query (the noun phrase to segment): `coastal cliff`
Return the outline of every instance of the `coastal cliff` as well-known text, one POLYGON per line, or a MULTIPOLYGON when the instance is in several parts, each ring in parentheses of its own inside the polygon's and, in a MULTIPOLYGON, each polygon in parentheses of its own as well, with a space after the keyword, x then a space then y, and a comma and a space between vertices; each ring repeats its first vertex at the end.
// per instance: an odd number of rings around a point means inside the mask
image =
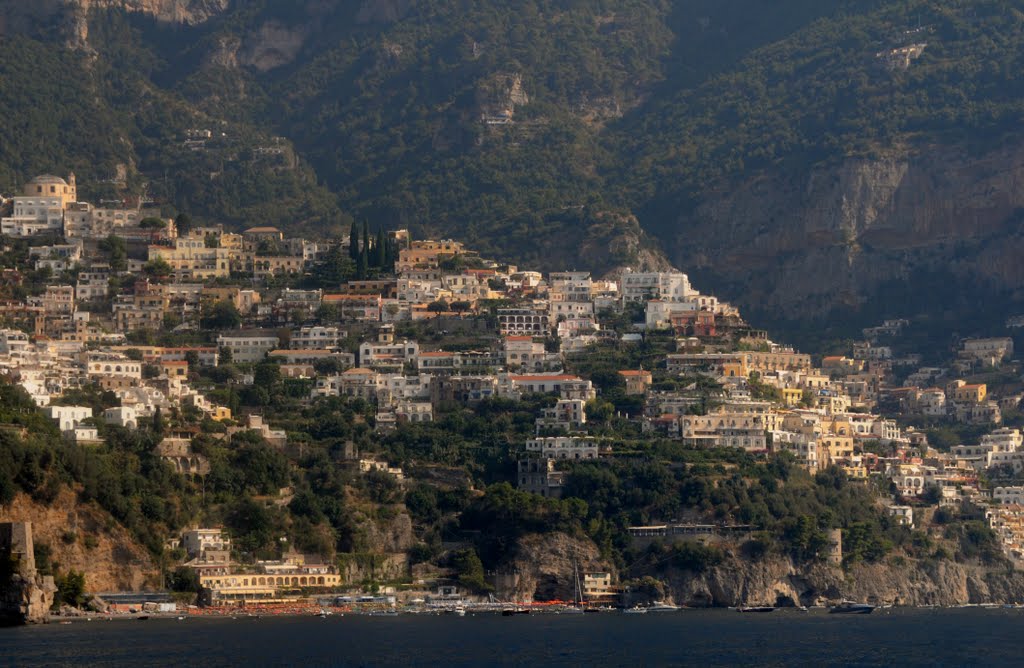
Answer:
POLYGON ((47 622, 50 608, 57 590, 52 576, 41 575, 36 569, 32 526, 30 522, 1 522, 0 527, 0 626, 47 622))
POLYGON ((823 318, 840 309, 858 309, 878 294, 883 286, 931 272, 943 272, 964 282, 950 287, 986 286, 1019 299, 1024 270, 1014 259, 1024 248, 1019 225, 1024 198, 1024 144, 1012 143, 982 151, 962 145, 933 145, 913 150, 893 151, 879 158, 853 158, 807 170, 774 170, 704 196, 697 206, 676 220, 672 260, 711 287, 730 286, 735 302, 756 314, 782 310, 788 316, 823 318))
POLYGON ((575 567, 582 579, 584 572, 610 571, 609 565, 602 559, 596 546, 589 540, 572 537, 563 533, 532 534, 521 537, 510 550, 506 562, 499 570, 495 595, 502 600, 524 601, 573 600, 575 567))
POLYGON ((71 570, 84 573, 87 592, 136 591, 160 585, 160 573, 148 551, 136 541, 107 513, 90 503, 80 503, 71 489, 63 489, 52 502, 45 504, 37 502, 25 494, 18 494, 10 504, 0 508, 0 522, 27 521, 32 523, 35 544, 47 546, 54 572, 71 570))
POLYGON ((875 564, 855 564, 846 569, 822 564, 798 567, 789 558, 777 557, 756 561, 730 556, 724 562, 701 573, 673 570, 667 572, 664 577, 670 597, 677 603, 695 607, 717 607, 755 605, 787 606, 818 605, 843 599, 867 601, 905 606, 946 606, 987 603, 1012 603, 1024 601, 1024 573, 976 564, 964 564, 951 561, 920 561, 898 558, 875 564))

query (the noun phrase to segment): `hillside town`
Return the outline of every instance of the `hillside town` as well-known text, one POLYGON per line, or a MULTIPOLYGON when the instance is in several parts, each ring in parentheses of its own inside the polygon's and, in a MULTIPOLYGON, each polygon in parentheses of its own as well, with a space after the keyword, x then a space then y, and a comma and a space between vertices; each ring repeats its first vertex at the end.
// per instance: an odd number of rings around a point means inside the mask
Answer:
MULTIPOLYGON (((382 438, 452 410, 493 400, 533 404, 533 437, 507 446, 515 467, 507 480, 522 492, 560 499, 571 464, 634 456, 634 443, 658 439, 697 449, 738 449, 759 457, 785 456, 813 474, 831 469, 880 490, 880 502, 897 523, 941 532, 935 518, 951 510, 983 519, 998 536, 1009 561, 1024 564, 1024 395, 1013 345, 1024 319, 1010 318, 1004 331, 953 342, 946 362, 928 361, 903 336, 913 323, 894 319, 868 329, 841 354, 820 356, 798 352, 744 321, 736 307, 695 289, 684 272, 622 269, 604 277, 577 270, 543 273, 483 258, 456 240, 413 239, 407 230, 374 230, 354 224, 349 239, 292 239, 273 226, 234 232, 136 205, 96 206, 79 200, 73 176, 38 176, 4 204, 0 315, 0 372, 26 392, 75 448, 102 448, 111 434, 149 428, 162 434, 155 451, 175 474, 202 483, 212 466, 196 439, 246 436, 297 459, 310 436, 292 431, 271 408, 283 383, 306 406, 331 401, 371 406, 373 433, 382 438), (644 360, 606 370, 605 359, 644 360)), ((328 555, 299 552, 283 537, 279 559, 257 559, 239 550, 221 526, 195 526, 164 539, 179 567, 194 572, 207 606, 295 602, 312 596, 382 606, 413 600, 451 607, 464 604, 468 592, 443 570, 416 572, 409 587, 365 587, 328 555)), ((694 517, 654 517, 628 530, 633 540, 754 530, 694 517)), ((359 475, 387 478, 400 488, 415 477, 379 450, 342 446, 338 463, 359 475)), ((579 573, 581 599, 602 604, 617 604, 626 588, 605 570, 579 573)), ((111 610, 136 610, 145 602, 138 594, 104 592, 111 610)), ((288 505, 296 494, 285 487, 263 502, 288 505)))

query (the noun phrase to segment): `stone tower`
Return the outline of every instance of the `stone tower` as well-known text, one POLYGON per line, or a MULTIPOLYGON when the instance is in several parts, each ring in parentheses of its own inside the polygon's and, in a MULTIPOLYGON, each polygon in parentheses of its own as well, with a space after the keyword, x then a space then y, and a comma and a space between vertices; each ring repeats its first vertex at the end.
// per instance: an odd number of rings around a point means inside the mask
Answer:
POLYGON ((40 576, 36 569, 31 523, 27 522, 0 523, 0 626, 30 623, 44 623, 48 621, 49 609, 52 604, 56 587, 52 576, 40 576))
POLYGON ((842 533, 841 529, 832 529, 829 533, 829 546, 828 561, 830 564, 838 566, 842 564, 843 553, 842 544, 842 533))

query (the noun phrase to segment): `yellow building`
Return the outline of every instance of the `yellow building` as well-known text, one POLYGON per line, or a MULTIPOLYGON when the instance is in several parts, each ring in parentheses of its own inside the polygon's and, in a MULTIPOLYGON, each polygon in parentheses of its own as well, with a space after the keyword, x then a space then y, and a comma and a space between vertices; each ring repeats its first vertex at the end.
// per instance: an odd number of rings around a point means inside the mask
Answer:
POLYGON ((796 406, 800 404, 803 398, 803 390, 800 388, 784 388, 781 390, 784 402, 788 406, 796 406))
POLYGON ((652 375, 650 371, 646 371, 642 370, 621 370, 617 373, 624 378, 626 385, 626 395, 643 395, 652 382, 652 375))
POLYGON ((210 415, 211 419, 218 421, 228 421, 232 419, 232 413, 230 408, 222 406, 213 406, 210 415))
POLYGON ((49 200, 59 200, 60 209, 67 209, 68 204, 77 202, 76 176, 72 172, 66 181, 60 177, 49 175, 38 176, 30 181, 24 186, 22 194, 24 197, 45 198, 49 200))
POLYGON ((827 466, 851 459, 853 456, 853 436, 830 435, 825 435, 820 439, 819 446, 820 459, 826 467, 827 466))
POLYGON ((984 401, 987 395, 987 384, 964 384, 954 389, 954 401, 957 403, 980 403, 984 401))
POLYGON ((787 351, 778 352, 744 352, 749 370, 763 373, 783 371, 810 371, 812 368, 810 355, 787 351))
POLYGON ((217 247, 208 247, 204 238, 191 234, 187 237, 175 239, 175 247, 153 245, 149 246, 148 259, 152 261, 160 258, 169 265, 177 276, 201 279, 219 277, 228 277, 230 273, 230 259, 228 249, 217 247))
POLYGON ((410 247, 399 250, 399 258, 395 268, 399 273, 423 267, 436 268, 441 260, 467 254, 462 243, 450 240, 437 241, 427 240, 425 241, 412 241, 410 247))

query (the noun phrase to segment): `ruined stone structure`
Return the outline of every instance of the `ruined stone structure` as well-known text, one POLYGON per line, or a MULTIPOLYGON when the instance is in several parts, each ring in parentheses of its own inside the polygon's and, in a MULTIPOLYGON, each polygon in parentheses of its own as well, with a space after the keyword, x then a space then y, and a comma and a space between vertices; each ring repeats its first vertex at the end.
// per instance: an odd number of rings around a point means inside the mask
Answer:
POLYGON ((56 589, 52 576, 39 575, 36 568, 31 523, 27 522, 0 523, 0 626, 47 622, 56 589))

